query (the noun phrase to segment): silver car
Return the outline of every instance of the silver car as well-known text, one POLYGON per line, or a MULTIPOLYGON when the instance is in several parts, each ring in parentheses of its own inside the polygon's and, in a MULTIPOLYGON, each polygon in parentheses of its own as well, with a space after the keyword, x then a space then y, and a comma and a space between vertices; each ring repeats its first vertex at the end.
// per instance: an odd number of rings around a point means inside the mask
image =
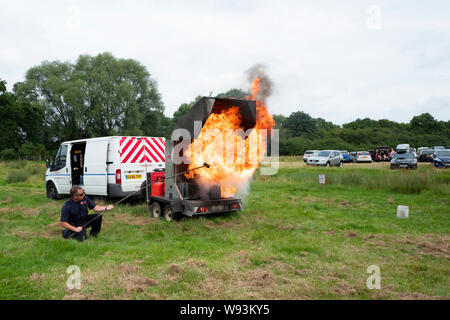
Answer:
POLYGON ((317 155, 308 159, 307 162, 308 165, 317 165, 330 167, 331 166, 337 166, 342 167, 343 165, 343 158, 341 152, 337 150, 320 150, 322 151, 318 151, 317 155))
POLYGON ((369 152, 367 151, 360 151, 357 153, 356 162, 368 162, 372 163, 372 158, 369 152))
POLYGON ((308 159, 315 156, 316 155, 317 155, 318 150, 306 150, 303 157, 304 162, 307 162, 308 159))

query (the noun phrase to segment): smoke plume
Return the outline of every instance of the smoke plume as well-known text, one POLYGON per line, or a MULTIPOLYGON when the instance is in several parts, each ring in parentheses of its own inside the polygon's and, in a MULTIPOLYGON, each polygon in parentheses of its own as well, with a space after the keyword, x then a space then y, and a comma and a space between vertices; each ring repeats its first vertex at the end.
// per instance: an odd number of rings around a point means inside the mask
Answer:
POLYGON ((257 78, 261 79, 260 80, 260 89, 256 97, 258 101, 261 100, 265 103, 267 98, 272 94, 273 84, 272 80, 269 77, 266 72, 266 66, 262 64, 257 64, 246 71, 247 78, 250 84, 257 78))

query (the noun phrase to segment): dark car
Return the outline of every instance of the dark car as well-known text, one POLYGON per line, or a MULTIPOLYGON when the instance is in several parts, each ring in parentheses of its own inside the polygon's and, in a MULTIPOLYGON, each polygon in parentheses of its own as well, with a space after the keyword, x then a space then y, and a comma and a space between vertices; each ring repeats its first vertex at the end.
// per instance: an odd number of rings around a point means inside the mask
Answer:
POLYGON ((373 160, 377 162, 380 161, 389 161, 390 159, 390 147, 388 146, 379 146, 375 151, 374 155, 372 156, 373 160))
POLYGON ((392 159, 391 160, 390 168, 392 169, 401 168, 406 168, 417 169, 417 160, 415 154, 412 152, 407 152, 403 153, 395 153, 392 159))
POLYGON ((439 150, 435 150, 435 151, 433 155, 433 163, 434 167, 441 168, 445 168, 450 167, 450 149, 443 149, 439 150))
POLYGON ((433 162, 433 157, 434 150, 432 149, 423 149, 419 151, 418 157, 418 161, 421 162, 433 162))
POLYGON ((341 155, 342 154, 344 162, 346 163, 354 161, 353 160, 353 159, 349 152, 345 150, 340 150, 341 155))

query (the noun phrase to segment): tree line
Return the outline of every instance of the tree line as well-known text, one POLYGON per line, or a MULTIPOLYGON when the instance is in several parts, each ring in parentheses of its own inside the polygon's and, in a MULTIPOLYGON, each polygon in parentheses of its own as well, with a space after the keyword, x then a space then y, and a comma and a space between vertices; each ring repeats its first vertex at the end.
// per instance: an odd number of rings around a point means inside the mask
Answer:
MULTIPOLYGON (((0 132, 0 157, 4 159, 13 159, 19 156, 38 156, 44 158, 53 156, 62 141, 114 135, 130 135, 163 136, 169 138, 175 123, 192 108, 201 96, 197 96, 189 102, 181 104, 171 117, 165 116, 162 96, 158 90, 156 80, 152 78, 145 66, 133 59, 119 59, 108 53, 103 53, 96 56, 80 55, 76 62, 46 61, 29 69, 26 73, 24 81, 15 83, 11 93, 7 89, 5 80, 0 79, 0 132)), ((380 145, 394 146, 400 143, 407 143, 416 146, 450 145, 450 121, 439 121, 427 112, 413 117, 409 123, 399 123, 387 120, 358 119, 340 126, 321 118, 313 118, 302 110, 286 115, 273 115, 280 133, 280 155, 301 155, 308 149, 326 149, 367 150, 380 145)), ((217 96, 222 97, 244 98, 250 93, 234 88, 217 96)))

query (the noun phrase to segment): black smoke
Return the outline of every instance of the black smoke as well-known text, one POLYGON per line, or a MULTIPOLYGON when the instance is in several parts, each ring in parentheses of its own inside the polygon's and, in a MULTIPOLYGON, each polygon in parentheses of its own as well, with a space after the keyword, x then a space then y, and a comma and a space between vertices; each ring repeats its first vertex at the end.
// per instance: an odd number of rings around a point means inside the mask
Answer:
POLYGON ((264 103, 268 97, 272 94, 273 87, 273 83, 272 81, 267 74, 266 70, 266 66, 262 64, 257 64, 246 71, 247 77, 250 84, 251 85, 254 80, 258 77, 261 79, 260 84, 260 91, 259 91, 257 96, 257 100, 262 100, 264 103))

